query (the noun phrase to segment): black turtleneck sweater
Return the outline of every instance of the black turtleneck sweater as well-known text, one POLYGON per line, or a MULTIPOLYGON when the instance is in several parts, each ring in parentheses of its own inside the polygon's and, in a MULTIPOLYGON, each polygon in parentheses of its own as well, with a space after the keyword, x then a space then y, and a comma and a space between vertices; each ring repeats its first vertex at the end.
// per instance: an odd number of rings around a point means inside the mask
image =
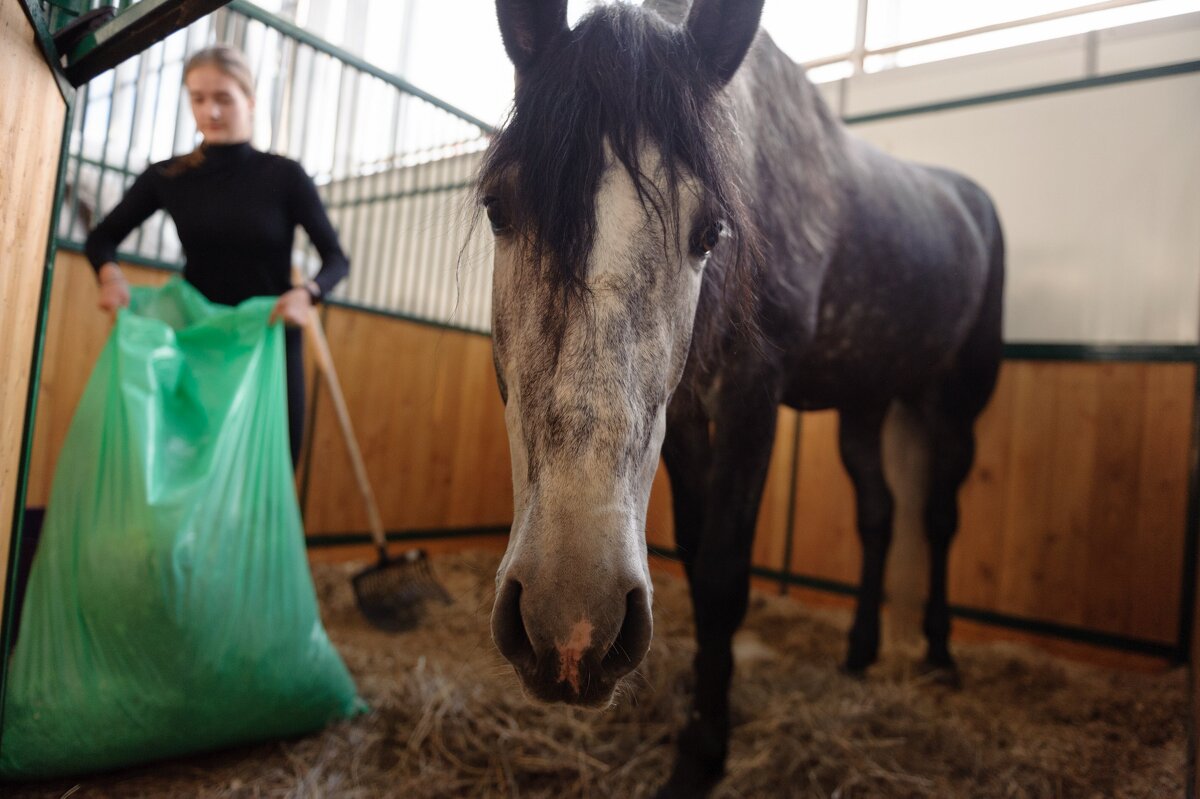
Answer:
POLYGON ((348 273, 348 263, 311 179, 299 164, 284 157, 257 151, 248 143, 205 146, 203 163, 173 176, 168 174, 175 159, 154 164, 136 179, 118 206, 87 236, 86 253, 94 268, 115 260, 117 246, 158 208, 167 210, 174 222, 186 256, 183 276, 211 301, 233 305, 254 296, 279 295, 291 288, 291 259, 296 225, 302 225, 320 255, 323 265, 315 280, 325 295, 348 273))

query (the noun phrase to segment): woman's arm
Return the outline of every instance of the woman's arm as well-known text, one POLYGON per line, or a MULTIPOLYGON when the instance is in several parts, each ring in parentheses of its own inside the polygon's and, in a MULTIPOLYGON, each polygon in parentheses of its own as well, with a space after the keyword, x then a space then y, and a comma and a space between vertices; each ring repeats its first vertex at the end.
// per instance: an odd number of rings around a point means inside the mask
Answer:
POLYGON ((96 272, 100 290, 99 305, 103 310, 110 312, 129 304, 129 293, 126 281, 116 261, 116 250, 120 243, 137 227, 159 208, 160 204, 153 183, 154 178, 148 170, 137 178, 120 202, 99 225, 89 233, 85 245, 86 256, 96 272))
POLYGON ((349 262, 340 244, 313 182, 300 164, 294 162, 294 177, 292 190, 289 194, 293 216, 304 229, 321 257, 322 265, 315 279, 320 297, 326 296, 349 272, 349 262))

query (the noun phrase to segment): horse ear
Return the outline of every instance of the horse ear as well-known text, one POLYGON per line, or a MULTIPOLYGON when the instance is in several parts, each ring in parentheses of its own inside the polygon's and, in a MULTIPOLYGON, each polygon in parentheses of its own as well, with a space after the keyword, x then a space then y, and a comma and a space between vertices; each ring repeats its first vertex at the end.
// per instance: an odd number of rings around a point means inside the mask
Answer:
POLYGON ((741 64, 753 41, 759 26, 764 0, 694 0, 687 19, 686 27, 704 67, 719 86, 725 85, 733 76, 741 64))
POLYGON ((561 33, 569 30, 567 22, 567 0, 497 0, 496 5, 498 20, 505 48, 518 73, 526 70, 554 37, 561 33))

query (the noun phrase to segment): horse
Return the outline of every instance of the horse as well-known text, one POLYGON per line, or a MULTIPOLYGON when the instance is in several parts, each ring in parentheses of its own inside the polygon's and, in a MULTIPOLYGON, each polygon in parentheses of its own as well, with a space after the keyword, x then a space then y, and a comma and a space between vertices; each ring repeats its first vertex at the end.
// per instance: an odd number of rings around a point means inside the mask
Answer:
POLYGON ((660 796, 705 795, 723 776, 730 729, 731 638, 747 611, 753 533, 775 434, 778 407, 838 410, 840 454, 853 485, 863 557, 859 593, 844 669, 859 674, 877 659, 882 582, 896 504, 881 464, 883 420, 894 403, 905 407, 928 451, 923 517, 930 554, 929 593, 923 618, 928 668, 952 670, 946 587, 947 552, 958 525, 957 495, 974 458, 974 423, 993 391, 1000 361, 1004 247, 998 216, 986 192, 959 173, 900 161, 851 136, 797 66, 760 30, 762 0, 660 0, 598 7, 570 28, 564 0, 496 0, 501 37, 517 76, 512 110, 484 156, 476 192, 494 236, 492 328, 493 356, 510 446, 515 511, 510 540, 498 570, 491 624, 494 641, 529 695, 541 700, 602 708, 645 655, 652 636, 652 590, 644 531, 650 487, 661 455, 670 479, 677 545, 691 590, 697 639, 693 709, 678 737, 676 763, 660 796))

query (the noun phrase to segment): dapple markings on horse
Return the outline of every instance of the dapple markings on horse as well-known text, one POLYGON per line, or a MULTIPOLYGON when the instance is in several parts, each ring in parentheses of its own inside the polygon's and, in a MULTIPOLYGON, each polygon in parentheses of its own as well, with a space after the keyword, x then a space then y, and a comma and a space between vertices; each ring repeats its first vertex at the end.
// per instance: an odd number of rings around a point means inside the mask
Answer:
POLYGON ((510 441, 515 510, 510 543, 498 573, 493 636, 532 696, 599 707, 643 657, 651 641, 651 593, 643 526, 660 451, 671 478, 677 542, 692 589, 698 639, 694 709, 680 735, 678 760, 663 795, 703 795, 722 775, 728 744, 732 637, 747 608, 752 538, 773 442, 778 407, 839 410, 839 451, 854 486, 863 556, 860 593, 845 668, 859 673, 877 658, 882 583, 895 506, 881 463, 881 431, 892 402, 905 404, 928 451, 924 520, 930 551, 930 581, 924 619, 929 668, 952 669, 945 579, 947 550, 958 524, 957 492, 974 459, 973 423, 991 395, 1001 355, 1003 244, 999 223, 987 194, 961 175, 896 160, 848 134, 802 73, 758 28, 763 0, 673 0, 598 8, 570 30, 564 0, 496 0, 504 45, 518 72, 514 112, 486 155, 478 190, 495 234, 493 317, 494 357, 510 441))

